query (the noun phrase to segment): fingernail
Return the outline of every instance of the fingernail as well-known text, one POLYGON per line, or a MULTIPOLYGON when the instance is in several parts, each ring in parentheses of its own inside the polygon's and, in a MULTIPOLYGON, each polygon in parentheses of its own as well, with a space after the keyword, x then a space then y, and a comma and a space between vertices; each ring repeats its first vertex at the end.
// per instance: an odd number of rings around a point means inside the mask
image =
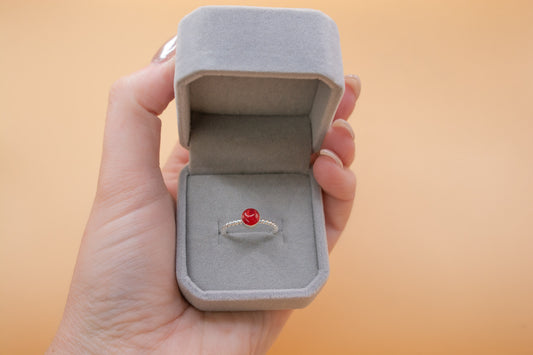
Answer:
POLYGON ((358 75, 351 74, 345 76, 345 83, 352 89, 356 96, 357 97, 359 96, 361 89, 361 81, 358 75))
POLYGON ((161 63, 166 61, 171 58, 175 55, 176 44, 177 36, 174 36, 163 45, 157 52, 153 57, 152 60, 153 63, 161 63))
POLYGON ((341 168, 343 168, 343 164, 341 160, 333 151, 326 149, 321 149, 319 153, 321 156, 325 156, 330 158, 341 168))
POLYGON ((353 140, 355 137, 355 135, 353 130, 351 126, 346 120, 342 119, 339 118, 339 119, 334 120, 332 124, 330 125, 333 127, 340 127, 346 130, 352 138, 353 140))

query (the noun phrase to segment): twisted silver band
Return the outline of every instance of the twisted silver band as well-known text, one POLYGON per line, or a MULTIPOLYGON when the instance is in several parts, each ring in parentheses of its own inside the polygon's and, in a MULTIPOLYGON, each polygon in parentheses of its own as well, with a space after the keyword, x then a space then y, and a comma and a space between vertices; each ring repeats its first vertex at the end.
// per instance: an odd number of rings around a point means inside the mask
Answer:
POLYGON ((271 234, 272 233, 273 234, 277 233, 279 229, 277 225, 273 222, 268 220, 262 219, 260 219, 256 224, 252 225, 251 226, 246 224, 241 220, 237 220, 231 221, 223 225, 220 229, 220 231, 222 235, 226 235, 229 228, 232 227, 240 225, 244 225, 248 228, 252 228, 256 226, 257 224, 261 224, 266 225, 272 228, 271 234))

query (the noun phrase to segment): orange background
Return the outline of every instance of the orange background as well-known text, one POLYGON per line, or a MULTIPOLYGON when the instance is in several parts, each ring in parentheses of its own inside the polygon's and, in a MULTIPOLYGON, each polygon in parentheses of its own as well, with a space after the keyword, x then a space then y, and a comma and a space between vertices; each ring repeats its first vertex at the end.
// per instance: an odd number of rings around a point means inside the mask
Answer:
MULTIPOLYGON (((356 205, 347 230, 331 256, 331 278, 312 306, 295 312, 270 354, 319 353, 400 354, 533 354, 533 3, 512 1, 254 1, 245 4, 317 8, 329 14, 339 25, 346 73, 360 74, 364 89, 352 120, 356 132, 358 191, 356 205)), ((175 33, 180 18, 204 2, 149 1, 1 1, 0 8, 0 354, 42 353, 49 343, 60 320, 82 232, 95 191, 108 89, 114 80, 145 65, 161 44, 175 33)), ((162 158, 166 157, 177 135, 173 105, 163 115, 162 158)))

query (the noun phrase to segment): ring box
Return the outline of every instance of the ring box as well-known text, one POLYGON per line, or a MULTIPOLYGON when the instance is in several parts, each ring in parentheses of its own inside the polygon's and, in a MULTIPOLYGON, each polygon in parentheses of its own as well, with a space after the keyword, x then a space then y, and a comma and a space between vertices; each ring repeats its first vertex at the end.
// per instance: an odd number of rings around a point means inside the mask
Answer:
POLYGON ((219 6, 200 7, 183 18, 178 27, 174 87, 176 96, 180 144, 190 150, 190 162, 181 172, 178 189, 176 274, 181 293, 197 309, 213 311, 259 310, 301 308, 310 303, 325 283, 329 272, 328 255, 321 190, 311 173, 310 155, 319 150, 343 93, 344 81, 338 30, 331 18, 316 10, 219 6), (242 226, 232 227, 226 236, 219 231, 224 224, 240 218, 242 212, 249 207, 258 210, 262 218, 274 222, 279 228, 277 234, 260 226, 248 229, 242 226))

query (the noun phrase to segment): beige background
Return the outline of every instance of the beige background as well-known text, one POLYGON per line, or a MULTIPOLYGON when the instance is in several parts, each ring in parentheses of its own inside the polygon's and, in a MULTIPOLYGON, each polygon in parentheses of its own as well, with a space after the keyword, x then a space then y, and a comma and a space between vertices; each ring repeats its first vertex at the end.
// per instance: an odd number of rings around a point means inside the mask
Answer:
MULTIPOLYGON (((352 120, 357 136, 357 158, 354 167, 358 177, 357 203, 348 227, 331 258, 331 278, 313 305, 295 313, 272 350, 271 354, 320 353, 390 354, 533 354, 533 83, 533 3, 510 1, 328 1, 254 1, 246 4, 318 8, 330 15, 339 24, 346 72, 360 74, 364 89, 352 120)), ((79 243, 95 189, 108 87, 114 80, 145 65, 161 44, 175 33, 180 18, 204 2, 152 1, 2 1, 0 5, 0 348, 1 354, 40 353, 47 347, 60 320, 79 243)), ((173 106, 163 115, 163 158, 167 155, 177 135, 173 106)))

